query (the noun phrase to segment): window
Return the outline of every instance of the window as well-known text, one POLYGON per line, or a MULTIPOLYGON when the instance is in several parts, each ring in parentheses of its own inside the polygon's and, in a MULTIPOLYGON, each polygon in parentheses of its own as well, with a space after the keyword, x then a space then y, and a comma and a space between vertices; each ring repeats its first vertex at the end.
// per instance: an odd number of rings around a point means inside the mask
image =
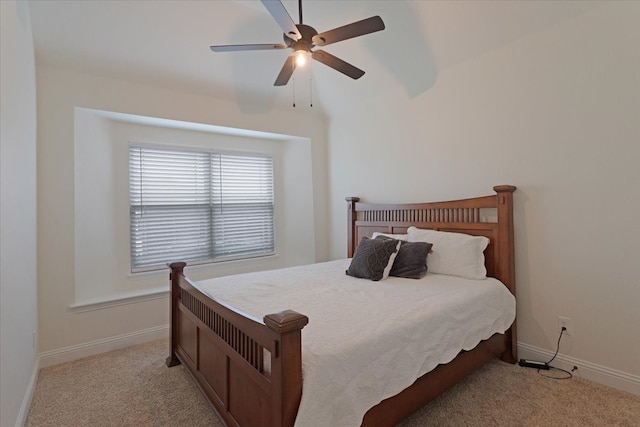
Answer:
POLYGON ((180 261, 203 263, 271 255, 274 251, 274 210, 273 159, 269 156, 254 154, 236 154, 180 149, 173 149, 131 145, 129 151, 130 225, 131 271, 139 271, 163 268, 167 262, 180 261))

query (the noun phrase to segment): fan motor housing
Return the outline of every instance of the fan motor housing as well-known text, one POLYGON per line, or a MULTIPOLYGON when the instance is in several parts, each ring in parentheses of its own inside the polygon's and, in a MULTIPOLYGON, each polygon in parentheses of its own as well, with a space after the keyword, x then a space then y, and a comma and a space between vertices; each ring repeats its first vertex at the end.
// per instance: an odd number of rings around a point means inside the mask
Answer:
POLYGON ((302 36, 302 38, 296 41, 287 36, 287 34, 283 34, 283 38, 286 45, 292 48, 296 51, 303 50, 308 52, 315 46, 312 42, 313 37, 318 34, 316 30, 312 27, 307 25, 301 24, 295 24, 298 30, 302 36))

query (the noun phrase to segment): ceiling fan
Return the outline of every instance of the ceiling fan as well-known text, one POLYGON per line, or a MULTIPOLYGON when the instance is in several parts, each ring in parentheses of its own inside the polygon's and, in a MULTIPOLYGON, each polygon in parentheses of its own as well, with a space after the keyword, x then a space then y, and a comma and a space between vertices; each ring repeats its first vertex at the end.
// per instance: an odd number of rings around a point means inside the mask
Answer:
POLYGON ((375 16, 327 31, 319 34, 313 27, 303 24, 302 15, 302 0, 298 0, 299 12, 299 24, 295 24, 280 0, 260 0, 284 32, 283 37, 285 44, 254 44, 232 45, 215 45, 210 47, 213 52, 245 51, 250 50, 273 50, 290 48, 294 51, 286 60, 274 84, 276 86, 283 86, 287 84, 296 67, 303 65, 309 56, 313 59, 326 65, 354 79, 358 79, 364 75, 364 71, 322 50, 317 49, 311 50, 318 46, 323 46, 386 29, 384 23, 379 16, 375 16))

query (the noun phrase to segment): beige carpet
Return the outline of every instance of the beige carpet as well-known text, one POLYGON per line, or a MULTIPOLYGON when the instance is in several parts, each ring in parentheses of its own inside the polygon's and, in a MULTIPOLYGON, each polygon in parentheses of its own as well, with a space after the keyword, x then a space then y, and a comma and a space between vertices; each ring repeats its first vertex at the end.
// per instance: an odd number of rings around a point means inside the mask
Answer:
MULTIPOLYGON (((44 369, 40 372, 26 426, 118 426, 222 426, 182 366, 167 368, 164 363, 168 350, 167 340, 160 340, 44 369)), ((602 386, 582 379, 556 380, 545 378, 534 370, 496 361, 491 363, 401 423, 401 427, 439 426, 640 426, 640 397, 602 386)))

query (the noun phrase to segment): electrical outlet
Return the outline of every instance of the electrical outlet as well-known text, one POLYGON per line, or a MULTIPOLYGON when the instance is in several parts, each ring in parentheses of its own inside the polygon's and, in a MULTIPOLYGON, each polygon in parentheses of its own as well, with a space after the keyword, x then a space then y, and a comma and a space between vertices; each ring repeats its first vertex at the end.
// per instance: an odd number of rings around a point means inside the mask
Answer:
POLYGON ((559 316, 558 319, 558 328, 559 332, 562 331, 563 326, 565 328, 564 335, 570 336, 572 335, 571 320, 570 318, 566 317, 559 316))

